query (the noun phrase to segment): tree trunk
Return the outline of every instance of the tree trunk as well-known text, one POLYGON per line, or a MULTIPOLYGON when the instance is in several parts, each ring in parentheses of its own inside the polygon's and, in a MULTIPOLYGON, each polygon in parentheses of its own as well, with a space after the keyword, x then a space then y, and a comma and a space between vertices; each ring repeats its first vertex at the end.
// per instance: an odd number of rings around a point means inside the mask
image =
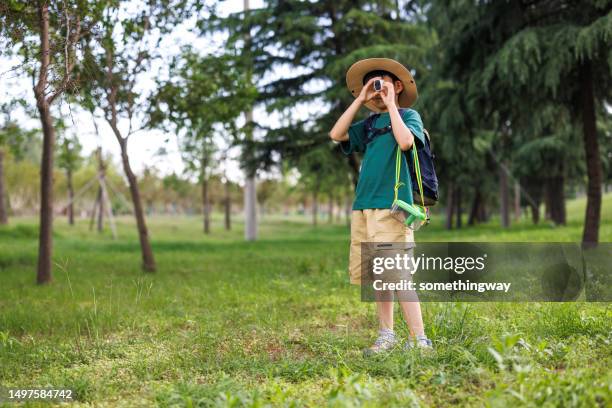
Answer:
POLYGON ((479 188, 477 188, 475 192, 467 224, 471 226, 475 224, 479 219, 479 212, 481 205, 481 193, 479 188))
POLYGON ((538 224, 540 219, 540 206, 542 199, 542 195, 544 188, 544 184, 540 178, 535 178, 532 177, 524 179, 523 184, 526 188, 527 192, 532 199, 528 201, 531 212, 532 220, 533 224, 538 224))
POLYGON ((127 178, 134 209, 139 237, 143 262, 142 266, 145 272, 154 272, 156 267, 146 224, 137 180, 131 168, 127 151, 127 140, 123 139, 117 127, 113 124, 111 126, 119 142, 121 150, 121 156, 123 168, 127 178))
POLYGON ((203 218, 203 230, 205 234, 210 234, 210 215, 208 187, 208 180, 205 174, 203 174, 202 185, 202 196, 203 218))
POLYGON ((105 48, 107 67, 106 78, 109 88, 107 91, 107 97, 108 105, 105 111, 107 120, 120 146, 121 154, 122 166, 128 182, 136 220, 141 250, 142 262, 142 267, 145 272, 154 272, 156 267, 145 220, 139 188, 136 177, 131 168, 127 148, 128 139, 123 137, 118 127, 117 99, 118 89, 115 84, 113 71, 114 63, 111 49, 105 48))
POLYGON ((328 224, 332 224, 333 222, 333 218, 334 202, 334 198, 332 194, 329 195, 328 210, 328 224))
POLYGON ((98 163, 98 181, 99 185, 98 198, 98 219, 97 228, 100 233, 103 231, 104 207, 105 203, 104 196, 104 191, 103 189, 105 173, 105 168, 102 156, 102 151, 100 147, 96 150, 96 155, 98 163))
POLYGON ((316 228, 318 221, 318 188, 313 189, 312 216, 312 223, 316 228))
POLYGON ((565 195, 564 194, 564 176, 556 176, 547 179, 547 190, 550 219, 557 225, 566 225, 565 195))
POLYGON ((515 220, 519 221, 521 214, 521 209, 520 202, 521 198, 520 185, 518 181, 515 181, 514 186, 514 216, 515 220))
POLYGON ((477 207, 473 208, 474 211, 474 223, 483 223, 488 221, 488 216, 486 204, 486 197, 480 188, 478 188, 478 200, 474 203, 477 207))
POLYGON ((100 185, 98 193, 98 211, 97 226, 97 230, 100 234, 103 230, 104 204, 102 187, 100 185))
POLYGON ((600 223, 602 194, 601 190, 602 178, 602 168, 601 164, 597 137, 595 103, 594 103, 593 80, 590 62, 585 62, 581 69, 581 102, 580 100, 583 129, 583 135, 587 169, 588 180, 587 189, 587 201, 582 242, 582 248, 591 248, 597 246, 599 237, 599 227, 600 223))
POLYGON ((204 144, 204 148, 202 154, 202 161, 200 164, 200 168, 202 179, 202 213, 204 217, 204 233, 209 235, 210 231, 210 203, 208 195, 208 176, 207 172, 208 166, 208 153, 206 150, 206 139, 203 139, 204 144))
POLYGON ((97 196, 96 194, 96 198, 94 201, 90 220, 89 229, 91 231, 93 230, 93 226, 95 222, 96 216, 96 212, 99 205, 99 201, 101 200, 101 189, 98 189, 97 196))
POLYGON ((52 253, 53 205, 53 156, 55 140, 55 133, 50 112, 50 107, 43 95, 41 100, 37 98, 37 107, 40 115, 43 132, 43 145, 40 176, 41 188, 40 224, 39 229, 39 247, 37 273, 37 283, 42 284, 49 283, 52 278, 51 266, 52 253))
POLYGON ((550 186, 550 182, 549 178, 544 178, 544 189, 543 194, 544 192, 545 215, 545 220, 552 220, 552 209, 554 205, 553 202, 553 192, 550 186))
POLYGON ((488 221, 489 217, 489 215, 487 209, 486 200, 486 196, 482 196, 481 200, 480 200, 477 214, 477 218, 479 222, 483 223, 488 221))
POLYGON ((50 109, 50 104, 46 96, 47 81, 50 59, 49 20, 48 3, 40 2, 38 12, 38 20, 40 27, 40 66, 38 80, 34 88, 34 92, 43 132, 43 142, 40 179, 41 199, 39 229, 39 245, 37 269, 37 284, 43 284, 50 282, 52 278, 51 265, 52 257, 53 199, 53 158, 55 139, 55 134, 50 109))
MULTIPOLYGON (((245 240, 250 241, 255 241, 257 238, 257 211, 256 207, 257 203, 256 190, 256 174, 253 170, 252 174, 246 174, 246 179, 244 193, 245 228, 245 240)), ((245 124, 248 125, 252 122, 253 116, 252 108, 245 111, 245 124)), ((250 49, 251 45, 251 39, 250 32, 247 31, 245 38, 246 44, 245 48, 250 49)), ((250 9, 249 0, 244 0, 243 3, 245 12, 250 9)), ((251 83, 251 71, 250 68, 247 72, 248 82, 251 83)), ((248 140, 252 140, 252 132, 249 130, 246 136, 248 140)), ((249 152, 244 152, 244 154, 249 154, 249 152)))
POLYGON ((8 222, 8 218, 7 203, 5 191, 5 185, 4 180, 5 182, 4 169, 4 150, 0 147, 0 225, 6 225, 8 222))
POLYGON ((455 199, 456 205, 456 228, 459 229, 462 227, 462 217, 461 196, 461 189, 458 185, 455 189, 455 193, 456 195, 455 199))
POLYGON ((68 196, 69 200, 68 211, 68 221, 69 225, 74 225, 74 195, 73 178, 72 169, 68 168, 66 171, 67 180, 68 196))
POLYGON ((499 166, 499 176, 500 198, 500 210, 501 226, 504 228, 508 228, 510 225, 509 208, 509 195, 508 180, 508 176, 504 168, 504 165, 507 169, 507 164, 505 161, 504 164, 499 166))
POLYGON ((229 231, 230 229, 231 231, 231 201, 230 188, 229 181, 225 181, 225 197, 224 201, 225 223, 225 229, 229 231))
POLYGON ((254 176, 248 176, 245 182, 244 195, 245 226, 245 239, 248 241, 253 241, 257 239, 257 223, 256 200, 256 182, 254 176))
POLYGON ((455 196, 453 184, 451 181, 448 185, 447 195, 448 199, 446 205, 446 209, 445 228, 448 230, 452 229, 453 222, 454 204, 454 196, 455 196))
POLYGON ((540 215, 539 206, 538 206, 534 204, 530 204, 530 207, 532 216, 532 220, 533 224, 538 224, 540 219, 540 215))

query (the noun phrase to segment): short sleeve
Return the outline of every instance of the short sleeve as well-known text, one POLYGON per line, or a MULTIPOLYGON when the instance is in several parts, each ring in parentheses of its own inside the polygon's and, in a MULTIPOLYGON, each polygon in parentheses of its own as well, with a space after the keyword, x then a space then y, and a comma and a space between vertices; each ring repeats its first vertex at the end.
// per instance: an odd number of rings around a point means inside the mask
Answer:
POLYGON ((404 110, 402 115, 404 122, 408 128, 417 139, 418 142, 420 142, 418 147, 424 146, 425 140, 423 129, 423 124, 421 118, 419 114, 416 110, 410 109, 404 110))
POLYGON ((349 139, 348 141, 344 141, 340 143, 342 150, 344 154, 348 155, 354 152, 365 152, 365 119, 354 123, 350 126, 348 131, 349 139))

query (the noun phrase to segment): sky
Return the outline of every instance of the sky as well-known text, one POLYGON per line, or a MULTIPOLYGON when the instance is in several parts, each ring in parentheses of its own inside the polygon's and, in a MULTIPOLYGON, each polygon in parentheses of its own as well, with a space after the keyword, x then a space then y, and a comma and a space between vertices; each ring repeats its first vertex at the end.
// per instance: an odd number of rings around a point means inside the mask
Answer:
MULTIPOLYGON (((185 167, 182 162, 178 147, 176 135, 165 133, 159 130, 142 131, 131 136, 128 143, 128 151, 132 168, 140 175, 146 166, 155 166, 161 174, 182 173, 185 167), (163 147, 167 154, 163 155, 156 154, 163 147)), ((77 106, 68 106, 64 100, 55 107, 56 113, 61 112, 69 126, 69 133, 77 135, 83 147, 83 154, 88 154, 101 146, 105 155, 112 155, 114 163, 119 166, 120 151, 118 143, 109 126, 99 114, 96 120, 100 133, 99 138, 96 134, 91 114, 82 110, 77 106)), ((177 28, 173 34, 164 38, 160 46, 164 61, 169 61, 172 56, 176 54, 182 44, 191 44, 203 54, 210 53, 223 43, 224 38, 223 34, 216 34, 211 38, 199 38, 188 29, 193 20, 177 28)), ((16 97, 24 97, 31 106, 35 106, 31 77, 16 76, 15 72, 5 72, 16 62, 0 54, 0 104, 16 97)), ((219 166, 218 170, 223 171, 231 181, 242 184, 244 179, 238 158, 240 151, 235 148, 230 151, 230 160, 219 166)), ((243 0, 219 1, 218 8, 223 15, 243 10, 243 0)), ((266 117, 266 123, 273 127, 280 125, 282 119, 276 114, 268 114, 263 107, 257 107, 252 114, 256 122, 262 115, 266 117)), ((144 90, 153 89, 155 76, 158 70, 163 69, 161 62, 153 66, 151 72, 140 80, 137 86, 144 90)), ((27 117, 24 112, 16 112, 13 116, 22 126, 30 128, 40 128, 39 119, 27 117)), ((293 74, 288 70, 280 69, 268 78, 264 78, 264 82, 279 76, 287 76, 293 74)), ((319 111, 321 107, 311 106, 300 110, 300 117, 319 111)), ((250 9, 263 7, 263 0, 250 0, 250 9)), ((274 177, 274 173, 261 173, 262 177, 274 177)), ((126 123, 122 123, 123 128, 127 129, 126 123)), ((123 173, 122 169, 117 169, 119 173, 123 173)), ((222 143, 222 137, 217 139, 222 143)))

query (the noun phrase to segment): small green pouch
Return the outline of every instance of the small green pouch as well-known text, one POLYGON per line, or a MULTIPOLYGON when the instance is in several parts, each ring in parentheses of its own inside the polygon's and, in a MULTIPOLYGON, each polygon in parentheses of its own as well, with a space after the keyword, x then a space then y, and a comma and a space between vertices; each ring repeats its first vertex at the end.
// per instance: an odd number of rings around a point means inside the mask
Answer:
POLYGON ((401 158, 401 150, 398 144, 396 155, 396 167, 394 193, 394 200, 392 204, 391 211, 392 214, 397 214, 401 209, 404 213, 405 217, 405 224, 410 228, 415 231, 419 230, 424 225, 429 224, 429 211, 425 206, 418 157, 415 144, 413 144, 415 164, 415 169, 417 176, 419 191, 421 198, 422 205, 410 204, 398 199, 398 188, 405 183, 400 182, 401 158))

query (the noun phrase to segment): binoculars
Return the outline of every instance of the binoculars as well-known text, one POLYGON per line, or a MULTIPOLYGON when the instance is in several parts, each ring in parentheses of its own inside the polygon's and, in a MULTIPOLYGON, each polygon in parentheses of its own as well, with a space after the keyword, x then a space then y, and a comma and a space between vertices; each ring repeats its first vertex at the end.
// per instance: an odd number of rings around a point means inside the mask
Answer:
POLYGON ((373 83, 373 89, 376 91, 381 91, 383 88, 383 82, 385 82, 381 79, 376 79, 373 83))

